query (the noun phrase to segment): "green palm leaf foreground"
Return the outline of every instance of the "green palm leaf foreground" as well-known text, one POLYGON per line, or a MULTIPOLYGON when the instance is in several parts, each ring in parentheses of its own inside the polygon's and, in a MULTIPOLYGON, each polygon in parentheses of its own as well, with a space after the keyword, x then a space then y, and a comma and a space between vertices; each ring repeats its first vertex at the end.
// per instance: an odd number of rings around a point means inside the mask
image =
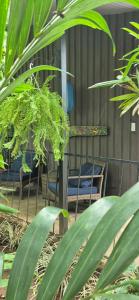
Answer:
MULTIPOLYGON (((55 299, 59 288, 70 266, 75 255, 79 253, 79 249, 83 246, 82 250, 67 286, 62 299, 67 300, 75 299, 75 297, 82 288, 89 278, 96 270, 103 257, 114 239, 116 235, 124 224, 128 224, 122 234, 115 246, 102 272, 95 289, 87 299, 112 300, 116 299, 127 300, 139 299, 138 295, 128 294, 110 294, 111 289, 111 285, 118 277, 133 261, 139 254, 139 241, 138 237, 139 233, 139 182, 120 197, 112 196, 102 198, 92 205, 82 213, 78 219, 65 234, 61 240, 52 258, 49 263, 45 273, 40 283, 36 300, 50 300, 55 299)), ((36 264, 43 246, 55 220, 61 212, 59 208, 49 207, 43 209, 35 218, 32 223, 28 228, 21 242, 17 251, 7 290, 6 300, 26 300, 28 296, 30 286, 32 282, 36 264)), ((138 278, 130 281, 130 286, 139 286, 138 278)))

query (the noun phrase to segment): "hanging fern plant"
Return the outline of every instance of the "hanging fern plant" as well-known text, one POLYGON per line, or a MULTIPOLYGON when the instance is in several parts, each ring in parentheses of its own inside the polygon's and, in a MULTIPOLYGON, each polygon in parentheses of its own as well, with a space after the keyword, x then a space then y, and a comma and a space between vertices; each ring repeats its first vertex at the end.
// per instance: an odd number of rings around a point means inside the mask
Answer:
POLYGON ((25 153, 28 147, 29 139, 33 140, 32 141, 35 154, 34 159, 39 162, 40 160, 44 163, 46 162, 47 152, 46 144, 48 141, 51 145, 54 154, 55 160, 59 160, 63 157, 64 151, 65 146, 68 140, 69 130, 68 123, 68 119, 62 107, 62 98, 55 92, 50 91, 48 84, 45 83, 41 88, 32 86, 32 88, 27 91, 15 93, 11 96, 5 99, 0 105, 0 133, 1 137, 0 142, 0 153, 5 148, 11 150, 11 154, 14 159, 21 154, 23 158, 23 168, 27 170, 27 165, 25 168, 25 153), (8 142, 9 132, 14 132, 11 138, 8 142))

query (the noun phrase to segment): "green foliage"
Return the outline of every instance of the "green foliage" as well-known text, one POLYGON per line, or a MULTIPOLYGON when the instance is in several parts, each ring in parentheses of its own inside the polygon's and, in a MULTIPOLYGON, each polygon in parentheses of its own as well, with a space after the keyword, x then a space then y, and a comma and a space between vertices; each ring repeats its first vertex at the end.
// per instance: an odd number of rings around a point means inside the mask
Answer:
MULTIPOLYGON (((56 93, 52 93, 46 88, 41 91, 29 91, 25 81, 33 74, 41 70, 56 71, 60 71, 59 69, 51 66, 38 66, 26 71, 21 75, 17 76, 17 73, 25 63, 27 63, 36 53, 62 36, 66 30, 74 26, 83 25, 96 29, 104 31, 109 36, 113 43, 113 47, 115 47, 109 28, 104 18, 97 11, 92 11, 93 7, 99 6, 106 2, 112 2, 111 0, 103 1, 96 6, 91 0, 86 0, 87 7, 81 0, 67 1, 58 1, 57 6, 53 0, 44 0, 0 0, 0 92, 0 118, 1 116, 0 129, 1 138, 0 143, 0 153, 4 144, 8 149, 12 149, 12 155, 15 157, 25 152, 30 130, 34 140, 33 142, 37 161, 41 158, 45 162, 45 147, 46 141, 50 142, 52 146, 56 160, 62 157, 64 149, 65 141, 67 141, 67 134, 68 128, 67 119, 60 106, 61 98, 56 93), (6 140, 10 129, 14 129, 14 135, 12 140, 7 145, 6 140), (23 95, 18 90, 18 95, 14 95, 13 92, 17 91, 17 88, 22 89, 23 95)), ((134 2, 135 6, 138 5, 136 0, 126 0, 129 2, 134 2)), ((28 170, 24 163, 24 170, 28 170)), ((2 159, 1 165, 4 164, 2 159)))
MULTIPOLYGON (((0 54, 3 50, 3 46, 5 46, 5 55, 3 73, 3 78, 0 83, 0 90, 7 88, 13 80, 13 78, 19 69, 32 57, 40 50, 60 38, 65 32, 69 28, 82 24, 89 27, 103 31, 112 39, 111 33, 105 19, 100 14, 92 10, 103 5, 114 2, 114 0, 101 0, 97 1, 87 0, 76 0, 72 1, 66 0, 59 0, 56 7, 53 9, 55 1, 51 0, 47 1, 47 5, 45 0, 40 0, 38 5, 38 0, 8 0, 3 0, 0 2, 3 7, 0 14, 1 25, 0 40, 0 54), (33 33, 32 38, 29 42, 28 38, 33 27, 33 33), (7 34, 5 44, 4 35, 5 30, 7 34)), ((139 8, 138 0, 124 0, 127 2, 139 8)))
POLYGON ((14 158, 18 156, 23 154, 23 165, 24 169, 26 168, 25 163, 25 153, 28 146, 28 142, 30 139, 33 141, 33 145, 35 153, 34 159, 37 161, 43 161, 45 164, 46 158, 46 143, 48 142, 52 145, 52 149, 54 154, 55 160, 59 160, 63 157, 65 145, 68 140, 68 120, 66 115, 62 107, 62 100, 60 96, 55 92, 51 92, 47 84, 46 83, 40 88, 32 85, 32 88, 27 91, 15 93, 9 97, 4 100, 0 105, 0 133, 1 137, 0 142, 0 149, 2 153, 3 146, 4 147, 11 150, 11 153, 14 158), (13 131, 13 135, 10 141, 6 142, 9 135, 9 131, 13 131))
MULTIPOLYGON (((124 93, 122 95, 114 97, 109 100, 114 101, 122 101, 122 103, 118 107, 122 110, 121 115, 125 114, 129 110, 134 107, 132 114, 134 115, 136 112, 139 114, 139 65, 139 46, 123 56, 121 60, 125 65, 122 67, 116 70, 120 72, 120 74, 115 78, 117 79, 105 82, 97 83, 90 87, 91 88, 107 87, 111 87, 113 88, 117 86, 118 86, 123 89, 124 92, 125 92, 127 89, 128 93, 124 93)), ((139 40, 139 23, 135 22, 131 22, 129 23, 133 26, 135 30, 132 30, 128 28, 123 28, 123 29, 138 40, 139 40)))
MULTIPOLYGON (((43 100, 43 96, 39 96, 39 94, 34 94, 37 99, 33 104, 31 94, 26 91, 23 95, 13 96, 13 92, 23 84, 26 90, 25 82, 32 74, 41 70, 60 70, 51 66, 39 66, 26 71, 21 75, 17 76, 17 72, 39 51, 45 47, 51 44, 62 36, 67 29, 78 25, 82 25, 103 31, 109 36, 112 41, 114 52, 115 47, 111 33, 107 23, 102 15, 94 10, 92 10, 103 5, 114 2, 114 0, 101 0, 97 1, 87 0, 59 0, 56 7, 56 1, 48 0, 0 0, 0 87, 0 101, 5 103, 0 107, 0 115, 2 118, 1 125, 1 149, 7 135, 8 128, 14 127, 14 139, 5 147, 11 148, 14 156, 18 155, 26 149, 27 139, 27 135, 30 129, 34 137, 34 146, 37 160, 41 156, 44 161, 44 144, 47 139, 52 145, 56 160, 62 156, 65 139, 63 127, 67 128, 67 121, 63 114, 59 104, 60 98, 57 94, 53 94, 53 103, 48 105, 48 100, 43 101, 40 108, 38 98, 43 100), (41 111, 49 105, 47 114, 48 118, 43 115, 41 125, 39 121, 41 111), (47 129, 47 134, 44 125, 44 121, 46 121, 47 129), (39 124, 35 123, 35 113, 39 124), (59 118, 63 120, 60 128, 59 118), (4 123, 4 116, 9 120, 4 123), (28 95, 32 102, 27 101, 28 95), (22 124, 17 124, 17 121, 22 122, 22 124), (21 117, 21 109, 23 109, 23 113, 21 117), (58 104, 54 99, 54 95, 57 100, 58 104), (43 130, 39 137, 41 128, 43 130), (24 105, 27 105, 28 111, 24 105), (60 151, 60 142, 62 146, 60 151), (32 116, 33 121, 30 120, 32 116), (48 119, 50 123, 48 125, 48 119), (25 118, 25 113, 27 114, 25 118), (52 119, 52 117, 57 119, 52 119), (34 105, 34 114, 33 110, 34 105)), ((134 5, 139 8, 138 0, 124 0, 127 2, 134 5)))
MULTIPOLYGON (((1 23, 0 46, 0 53, 2 53, 4 42, 4 30, 7 34, 5 48, 5 56, 3 74, 3 79, 0 84, 0 89, 7 88, 10 82, 21 67, 36 53, 43 48, 55 41, 63 35, 66 30, 74 26, 82 24, 96 29, 102 30, 112 38, 109 28, 104 18, 98 13, 91 10, 93 9, 107 3, 114 2, 111 0, 101 0, 97 5, 90 0, 86 0, 86 6, 84 2, 80 0, 68 1, 58 1, 57 8, 52 9, 55 5, 55 1, 51 0, 46 1, 42 0, 38 1, 34 0, 8 0, 4 0, 2 1, 4 9, 1 12, 0 17, 2 24, 1 23), (33 27, 32 39, 28 40, 29 35, 33 27)), ((139 6, 136 0, 127 0, 127 2, 132 3, 136 6, 139 7, 139 6)))
MULTIPOLYGON (((63 296, 61 299, 65 300, 74 299, 75 297, 97 268, 116 235, 126 222, 127 225, 120 238, 114 247, 113 251, 104 267, 95 289, 87 299, 112 299, 130 300, 139 298, 131 293, 139 288, 139 278, 131 278, 127 285, 135 288, 130 290, 131 294, 124 294, 123 288, 119 294, 115 294, 113 283, 127 268, 139 254, 139 242, 138 238, 139 232, 139 182, 120 197, 105 197, 99 200, 83 212, 77 220, 64 235, 55 251, 55 252, 47 267, 46 272, 40 282, 37 298, 37 300, 41 300, 45 299, 50 300, 55 299, 60 285, 69 269, 74 257, 78 254, 78 260, 72 273, 63 296), (82 247, 82 251, 78 250, 82 247)), ((35 218, 32 223, 28 228, 17 251, 8 285, 6 300, 26 300, 32 282, 36 264, 50 229, 61 211, 53 207, 46 207, 35 218)))

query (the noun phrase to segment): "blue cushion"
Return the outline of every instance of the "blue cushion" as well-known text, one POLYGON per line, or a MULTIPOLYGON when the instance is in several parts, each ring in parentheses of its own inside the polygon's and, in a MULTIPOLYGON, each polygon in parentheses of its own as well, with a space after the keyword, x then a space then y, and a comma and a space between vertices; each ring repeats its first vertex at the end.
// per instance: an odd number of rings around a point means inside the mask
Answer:
POLYGON ((0 181, 6 181, 15 182, 19 182, 20 180, 20 178, 19 173, 17 173, 5 171, 6 172, 4 172, 0 174, 0 181))
POLYGON ((90 179, 88 180, 82 180, 81 185, 79 185, 83 188, 90 187, 92 182, 90 179))
MULTIPOLYGON (((0 174, 0 181, 20 182, 20 169, 22 166, 22 157, 19 157, 13 161, 10 166, 8 170, 1 173, 0 174)), ((27 151, 26 154, 26 162, 31 169, 33 169, 34 163, 33 156, 34 158, 34 152, 32 151, 27 151)), ((28 178, 29 174, 23 172, 23 180, 26 180, 28 178)), ((33 173, 32 171, 31 176, 33 173)))
MULTIPOLYGON (((93 187, 95 186, 91 187, 78 188, 72 187, 68 187, 68 196, 80 195, 91 194, 96 194, 97 192, 97 187, 93 187)), ((50 182, 49 184, 48 182, 48 187, 53 193, 58 195, 59 190, 59 186, 58 182, 57 184, 54 182, 50 182)))

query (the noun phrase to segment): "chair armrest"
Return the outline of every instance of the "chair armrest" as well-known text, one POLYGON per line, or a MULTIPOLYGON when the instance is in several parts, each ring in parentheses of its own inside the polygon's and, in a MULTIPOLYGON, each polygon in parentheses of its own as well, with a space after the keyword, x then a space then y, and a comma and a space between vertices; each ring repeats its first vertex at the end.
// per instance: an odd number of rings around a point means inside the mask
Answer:
POLYGON ((80 172, 80 170, 78 169, 69 169, 69 176, 79 176, 80 172))
POLYGON ((81 175, 83 176, 68 176, 68 179, 88 179, 99 178, 103 178, 103 175, 83 175, 85 176, 81 175))

